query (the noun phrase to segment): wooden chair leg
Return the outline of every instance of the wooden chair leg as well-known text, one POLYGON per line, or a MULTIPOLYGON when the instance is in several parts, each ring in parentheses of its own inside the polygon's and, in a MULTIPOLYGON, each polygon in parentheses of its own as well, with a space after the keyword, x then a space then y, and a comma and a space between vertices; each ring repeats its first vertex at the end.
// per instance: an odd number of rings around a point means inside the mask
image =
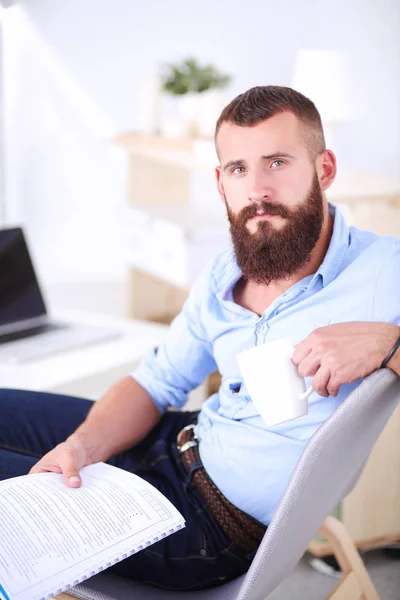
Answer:
POLYGON ((379 597, 362 559, 354 543, 343 524, 339 520, 332 516, 328 516, 321 527, 318 533, 329 541, 333 549, 334 555, 341 569, 344 576, 328 597, 325 600, 338 600, 341 598, 355 600, 379 600, 379 597))
POLYGON ((353 571, 343 577, 338 583, 332 591, 326 596, 325 600, 364 600, 365 598, 358 580, 353 571))

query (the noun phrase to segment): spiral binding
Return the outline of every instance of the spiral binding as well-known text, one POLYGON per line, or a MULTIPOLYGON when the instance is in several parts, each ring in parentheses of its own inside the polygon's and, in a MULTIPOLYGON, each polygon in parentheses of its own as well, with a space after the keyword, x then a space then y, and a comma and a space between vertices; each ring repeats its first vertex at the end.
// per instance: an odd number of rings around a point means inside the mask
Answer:
POLYGON ((123 560, 161 540, 171 534, 183 529, 185 523, 178 523, 166 531, 161 531, 159 534, 142 544, 139 544, 127 552, 124 552, 111 559, 105 566, 97 568, 91 571, 89 575, 84 575, 65 587, 56 589, 49 594, 40 598, 40 600, 49 600, 59 593, 66 592, 73 597, 83 600, 116 600, 116 599, 95 590, 94 590, 82 583, 90 580, 91 577, 96 575, 123 560))

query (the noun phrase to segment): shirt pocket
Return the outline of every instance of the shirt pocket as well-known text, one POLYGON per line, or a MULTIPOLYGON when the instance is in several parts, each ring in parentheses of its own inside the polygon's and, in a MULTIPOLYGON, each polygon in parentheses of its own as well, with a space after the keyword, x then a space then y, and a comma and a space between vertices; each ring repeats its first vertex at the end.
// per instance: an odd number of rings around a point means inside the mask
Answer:
POLYGON ((238 377, 234 378, 227 378, 222 381, 219 394, 219 403, 218 414, 224 417, 236 420, 241 420, 247 418, 260 416, 259 415, 258 411, 252 402, 250 396, 249 396, 241 378, 238 377))

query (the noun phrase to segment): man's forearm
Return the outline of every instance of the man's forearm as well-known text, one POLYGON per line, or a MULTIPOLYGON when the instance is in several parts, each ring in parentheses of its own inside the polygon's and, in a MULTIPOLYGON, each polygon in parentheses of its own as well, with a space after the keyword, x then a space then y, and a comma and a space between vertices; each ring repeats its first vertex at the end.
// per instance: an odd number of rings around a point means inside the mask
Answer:
POLYGON ((90 463, 107 460, 112 456, 133 446, 140 442, 157 423, 160 419, 160 413, 147 391, 137 382, 132 377, 128 376, 116 383, 99 401, 95 402, 83 424, 72 435, 70 439, 79 440, 84 446, 90 463))

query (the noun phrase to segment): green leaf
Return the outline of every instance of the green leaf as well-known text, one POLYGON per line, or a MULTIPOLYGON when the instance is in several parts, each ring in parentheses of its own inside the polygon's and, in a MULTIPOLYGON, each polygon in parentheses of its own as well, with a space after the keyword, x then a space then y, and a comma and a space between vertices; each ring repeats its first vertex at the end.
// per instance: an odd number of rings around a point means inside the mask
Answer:
POLYGON ((212 65, 201 66, 194 57, 189 57, 177 64, 168 64, 164 65, 161 77, 164 91, 174 94, 181 95, 190 92, 202 92, 214 88, 224 88, 231 82, 231 76, 226 74, 221 73, 212 65))

